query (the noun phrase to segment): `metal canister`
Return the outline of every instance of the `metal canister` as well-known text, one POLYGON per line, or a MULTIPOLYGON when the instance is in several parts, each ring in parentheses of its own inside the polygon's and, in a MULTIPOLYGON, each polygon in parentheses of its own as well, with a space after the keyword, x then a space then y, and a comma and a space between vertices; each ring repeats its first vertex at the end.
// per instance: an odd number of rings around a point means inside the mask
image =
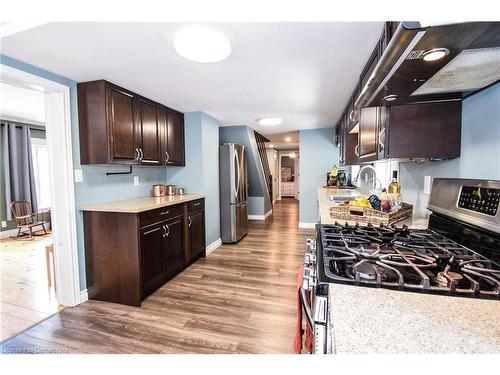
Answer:
POLYGON ((152 188, 152 195, 155 197, 160 197, 165 196, 166 191, 165 186, 166 185, 160 184, 154 184, 152 188))
POLYGON ((166 190, 166 195, 170 196, 175 195, 177 194, 177 190, 175 185, 167 185, 165 186, 166 190))
POLYGON ((187 193, 186 188, 182 187, 180 187, 177 189, 177 193, 180 195, 185 195, 187 193))

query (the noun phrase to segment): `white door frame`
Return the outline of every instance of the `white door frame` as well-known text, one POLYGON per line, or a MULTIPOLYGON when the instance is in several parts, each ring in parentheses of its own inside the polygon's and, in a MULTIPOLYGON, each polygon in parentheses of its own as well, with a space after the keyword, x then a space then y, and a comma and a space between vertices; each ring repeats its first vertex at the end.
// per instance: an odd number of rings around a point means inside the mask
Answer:
POLYGON ((74 190, 71 126, 70 87, 0 63, 0 79, 8 83, 14 83, 29 87, 29 85, 37 85, 43 87, 46 94, 46 134, 50 165, 50 176, 52 199, 52 206, 51 210, 52 218, 55 270, 58 294, 57 295, 58 303, 65 306, 74 306, 80 303, 80 291, 76 226, 76 212, 74 190))

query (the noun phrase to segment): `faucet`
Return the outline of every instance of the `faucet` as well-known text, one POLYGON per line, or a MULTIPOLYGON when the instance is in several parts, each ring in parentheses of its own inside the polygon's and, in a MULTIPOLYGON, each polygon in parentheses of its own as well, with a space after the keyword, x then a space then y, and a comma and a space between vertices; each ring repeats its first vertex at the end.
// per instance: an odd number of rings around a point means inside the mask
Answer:
POLYGON ((378 181, 380 188, 382 187, 382 183, 381 182, 376 176, 376 170, 373 166, 369 165, 365 165, 359 170, 355 178, 354 179, 354 183, 358 185, 358 181, 363 170, 370 169, 373 171, 373 178, 370 179, 366 182, 374 181, 373 186, 374 189, 376 189, 377 183, 378 181))

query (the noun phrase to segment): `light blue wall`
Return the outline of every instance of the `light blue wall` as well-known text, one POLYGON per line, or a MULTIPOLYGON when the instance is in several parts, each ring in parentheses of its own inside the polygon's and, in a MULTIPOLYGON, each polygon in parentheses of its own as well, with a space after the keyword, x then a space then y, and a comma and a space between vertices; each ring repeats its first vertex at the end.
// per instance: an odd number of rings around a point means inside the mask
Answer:
POLYGON ((299 135, 299 151, 300 159, 299 163, 300 177, 299 181, 300 203, 300 208, 299 221, 302 223, 314 223, 318 222, 319 214, 317 199, 317 188, 326 184, 326 175, 331 169, 335 165, 339 166, 339 149, 333 144, 333 128, 326 128, 306 130, 300 130, 299 135))
POLYGON ((267 191, 264 173, 261 164, 260 157, 254 135, 254 130, 246 126, 231 126, 229 127, 223 127, 219 128, 219 132, 220 144, 231 142, 244 145, 246 150, 246 157, 248 177, 248 182, 249 186, 248 191, 249 198, 248 203, 248 215, 263 215, 271 209, 271 203, 267 191))
MULTIPOLYGON (((119 176, 106 177, 105 172, 123 170, 127 168, 112 166, 80 166, 80 159, 77 105, 77 89, 76 82, 40 68, 0 54, 0 63, 65 85, 70 88, 70 98, 72 133, 71 131, 74 169, 83 169, 83 182, 74 184, 77 213, 76 217, 80 282, 80 290, 86 289, 85 265, 83 231, 83 215, 77 208, 84 204, 111 201, 146 195, 150 194, 151 185, 159 182, 166 183, 165 168, 139 167, 134 167, 133 175, 119 176), (134 175, 140 177, 140 186, 133 186, 133 179, 134 175)), ((46 131, 50 134, 50 127, 46 131)))
POLYGON ((187 188, 188 193, 197 193, 206 195, 205 202, 205 206, 206 246, 220 239, 220 217, 219 194, 219 121, 203 112, 191 112, 185 114, 185 135, 186 167, 168 167, 166 174, 168 182, 178 186, 182 186, 187 188))
POLYGON ((463 101, 462 116, 461 157, 452 160, 441 162, 428 162, 421 165, 410 163, 400 163, 400 176, 403 198, 406 202, 413 204, 415 213, 421 216, 426 216, 430 213, 426 209, 429 195, 423 193, 424 183, 424 176, 441 177, 453 177, 487 179, 500 180, 500 83, 467 98, 463 101))

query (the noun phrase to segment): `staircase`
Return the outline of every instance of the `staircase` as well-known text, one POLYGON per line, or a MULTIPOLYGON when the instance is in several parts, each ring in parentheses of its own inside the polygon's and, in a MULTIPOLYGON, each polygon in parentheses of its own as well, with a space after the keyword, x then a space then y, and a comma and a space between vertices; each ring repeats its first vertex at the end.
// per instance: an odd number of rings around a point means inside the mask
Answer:
POLYGON ((254 134, 257 145, 258 150, 260 157, 261 164, 264 172, 266 183, 267 190, 271 204, 271 206, 273 202, 272 195, 273 188, 272 183, 272 176, 269 165, 265 143, 270 141, 265 137, 254 130, 254 134))

